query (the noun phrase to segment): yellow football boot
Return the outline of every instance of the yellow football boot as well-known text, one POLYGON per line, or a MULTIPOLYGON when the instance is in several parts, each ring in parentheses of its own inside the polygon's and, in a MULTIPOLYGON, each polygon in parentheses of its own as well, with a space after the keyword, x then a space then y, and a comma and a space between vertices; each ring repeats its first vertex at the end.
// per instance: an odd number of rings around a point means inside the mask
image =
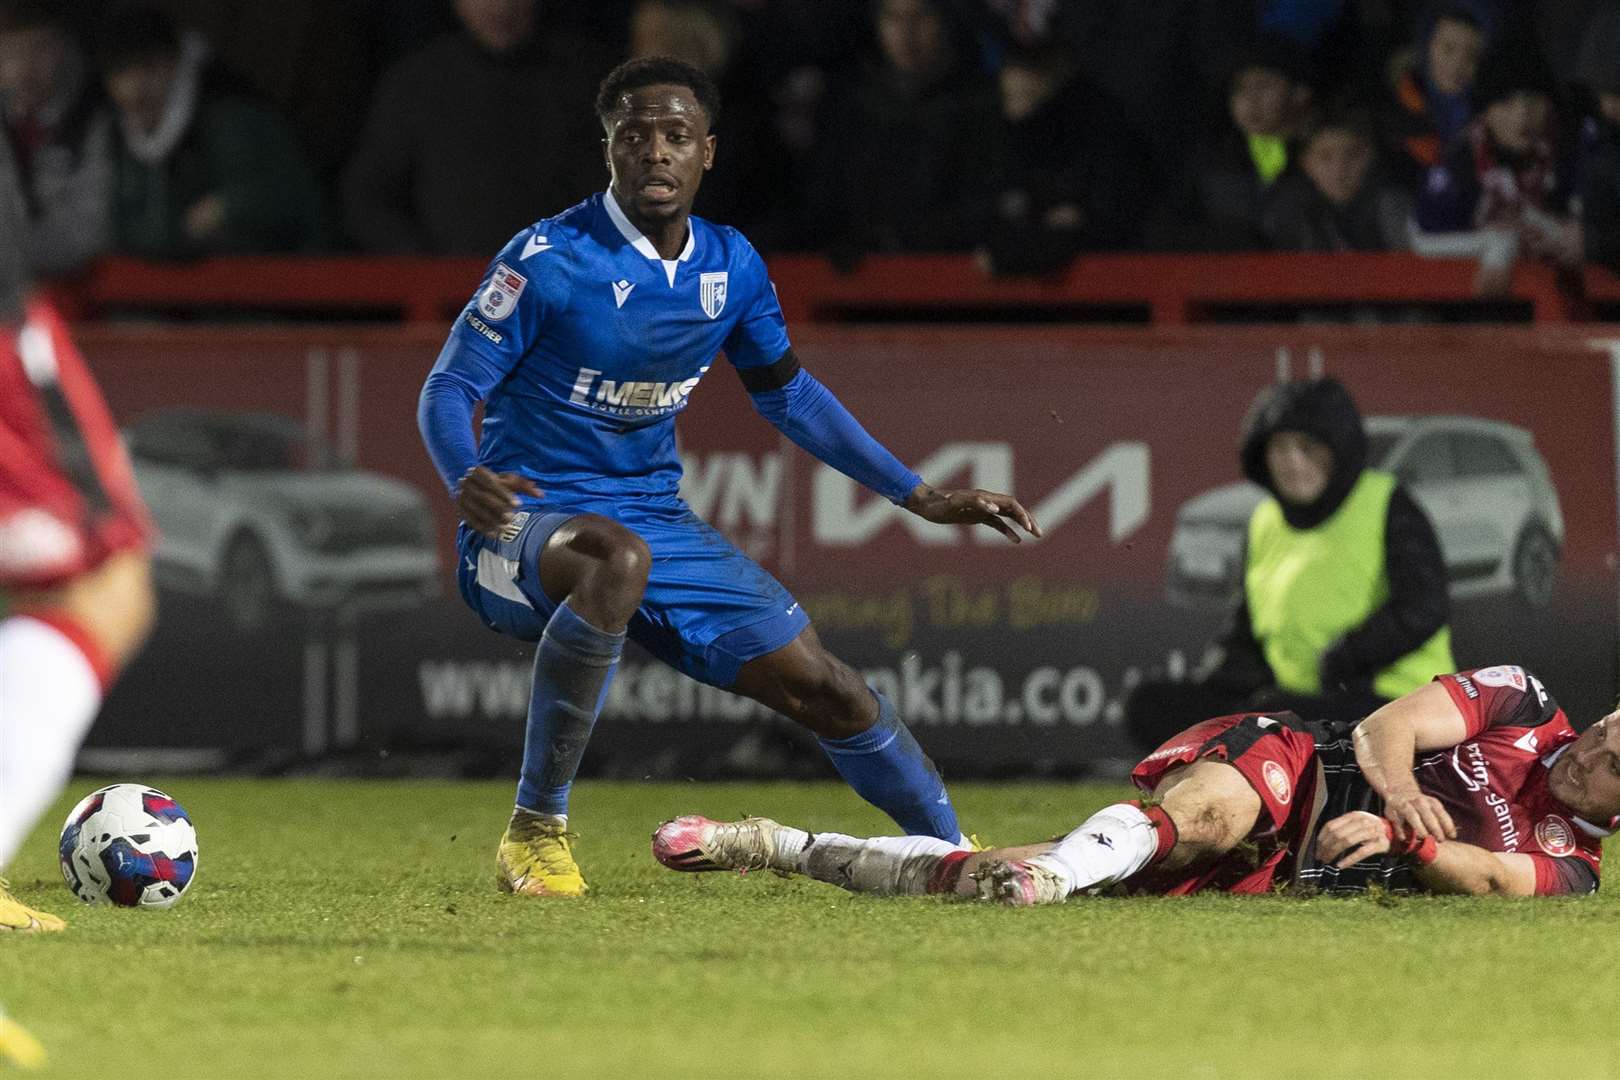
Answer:
POLYGON ((24 1069, 33 1069, 42 1066, 46 1059, 44 1048, 34 1037, 19 1025, 0 1014, 0 1063, 10 1062, 24 1069))
POLYGON ((519 810, 514 814, 497 849, 497 884, 504 891, 530 896, 579 897, 585 894, 588 887, 572 854, 572 843, 576 835, 566 830, 566 819, 519 810))
POLYGON ((51 932, 65 930, 66 922, 58 916, 29 907, 16 898, 9 890, 9 883, 0 878, 0 934, 7 931, 28 932, 51 932))

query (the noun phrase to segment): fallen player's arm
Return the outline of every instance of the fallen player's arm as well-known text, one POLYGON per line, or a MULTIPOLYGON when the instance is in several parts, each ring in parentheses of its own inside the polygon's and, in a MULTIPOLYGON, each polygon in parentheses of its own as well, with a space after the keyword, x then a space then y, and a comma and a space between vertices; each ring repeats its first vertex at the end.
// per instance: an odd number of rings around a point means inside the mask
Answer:
POLYGON ((1417 880, 1429 892, 1445 894, 1529 896, 1537 894, 1537 875, 1533 858, 1527 854, 1494 852, 1455 840, 1437 843, 1432 861, 1415 867, 1417 880))
MULTIPOLYGON (((1539 889, 1537 867, 1532 856, 1514 853, 1498 853, 1456 840, 1438 840, 1435 836, 1398 838, 1393 821, 1362 811, 1351 811, 1325 823, 1317 836, 1317 858, 1342 869, 1392 851, 1412 861, 1418 882, 1429 892, 1449 894, 1529 896, 1541 892, 1579 891, 1574 887, 1561 887, 1556 870, 1543 875, 1549 886, 1539 889)), ((1548 860, 1550 865, 1560 865, 1570 860, 1548 860)))
POLYGON ((1466 720, 1443 686, 1432 682, 1378 709, 1354 729, 1354 745, 1358 766, 1371 787, 1384 799, 1386 815, 1396 823, 1400 835, 1455 837, 1456 831, 1447 811, 1439 801, 1421 792, 1412 773, 1416 751, 1450 748, 1463 742, 1467 736, 1466 720))

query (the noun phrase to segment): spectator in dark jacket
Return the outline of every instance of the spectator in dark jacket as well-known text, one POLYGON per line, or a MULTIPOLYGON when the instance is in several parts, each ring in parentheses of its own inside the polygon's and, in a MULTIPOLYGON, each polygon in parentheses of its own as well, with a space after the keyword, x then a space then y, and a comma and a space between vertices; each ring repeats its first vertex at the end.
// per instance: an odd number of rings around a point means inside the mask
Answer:
POLYGON ((1297 56, 1297 47, 1283 40, 1268 40, 1239 54, 1227 84, 1226 113, 1220 122, 1212 126, 1194 153, 1191 166, 1170 209, 1175 221, 1168 226, 1168 246, 1214 250, 1252 249, 1266 246, 1261 222, 1269 191, 1288 166, 1292 139, 1311 95, 1297 56))
POLYGON ((384 75, 375 94, 367 127, 341 181, 344 216, 350 237, 365 250, 382 253, 488 254, 542 215, 557 212, 606 185, 599 128, 591 112, 596 84, 615 59, 587 40, 542 30, 535 0, 453 0, 460 28, 397 62, 384 75))
POLYGON ((999 104, 993 83, 975 67, 971 38, 943 0, 877 0, 874 6, 878 57, 829 107, 819 131, 807 212, 841 252, 965 250, 984 241, 991 218, 1003 149, 999 104))
POLYGON ((1586 34, 1578 72, 1582 83, 1593 98, 1593 108, 1587 124, 1581 180, 1582 234, 1586 258, 1620 272, 1620 8, 1612 5, 1596 12, 1586 34))
POLYGON ((1386 181, 1379 172, 1376 145, 1370 123, 1355 112, 1332 112, 1311 122, 1301 140, 1295 167, 1273 187, 1262 224, 1271 246, 1284 251, 1381 251, 1405 249, 1409 244, 1410 203, 1403 189, 1386 181))
POLYGON ((40 0, 22 0, 0 10, 0 110, 28 211, 28 260, 35 275, 52 276, 74 271, 103 251, 110 241, 108 206, 111 177, 112 127, 83 50, 55 6, 40 0))
POLYGON ((206 46, 197 35, 182 34, 156 9, 138 0, 109 7, 98 24, 98 51, 108 96, 115 108, 119 137, 116 141, 111 215, 116 250, 149 257, 169 258, 221 253, 302 251, 318 248, 324 237, 324 203, 321 188, 294 132, 280 116, 261 103, 217 88, 209 79, 206 46))
POLYGON ((1445 148, 1474 116, 1473 91, 1487 44, 1487 19, 1485 13, 1468 3, 1452 2, 1433 6, 1423 21, 1414 50, 1398 57, 1392 65, 1389 94, 1381 117, 1383 130, 1392 141, 1393 164, 1414 187, 1426 170, 1439 164, 1445 148))
POLYGON ((1582 260, 1579 225, 1572 213, 1574 164, 1559 125, 1549 78, 1534 58, 1509 41, 1508 50, 1489 63, 1476 91, 1481 113, 1448 147, 1441 164, 1429 170, 1416 203, 1416 221, 1421 232, 1414 237, 1414 248, 1429 254, 1463 254, 1476 243, 1481 257, 1480 290, 1489 295, 1506 290, 1513 262, 1521 252, 1572 267, 1582 260))
POLYGON ((1150 749, 1200 718, 1245 710, 1291 709, 1311 719, 1351 721, 1455 668, 1450 646, 1447 576, 1437 537, 1429 521, 1395 476, 1367 466, 1368 444, 1359 412, 1345 387, 1330 377, 1273 386, 1260 393, 1246 420, 1240 458, 1244 474, 1268 492, 1249 519, 1241 599, 1192 682, 1143 682, 1126 702, 1126 723, 1137 745, 1150 749))
POLYGON ((988 249, 992 267, 999 272, 1039 272, 1061 266, 1081 250, 1130 248, 1140 241, 1153 194, 1149 151, 1135 131, 1118 116, 1113 104, 1079 72, 1069 49, 1056 45, 1009 55, 1000 74, 1002 108, 1009 127, 1009 168, 998 199, 996 220, 988 249))

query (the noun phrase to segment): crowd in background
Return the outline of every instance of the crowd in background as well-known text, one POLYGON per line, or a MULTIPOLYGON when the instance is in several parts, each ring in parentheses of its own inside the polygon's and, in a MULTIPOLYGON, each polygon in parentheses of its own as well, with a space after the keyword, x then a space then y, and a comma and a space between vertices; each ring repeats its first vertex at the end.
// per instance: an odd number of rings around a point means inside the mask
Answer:
POLYGON ((673 53, 708 72, 722 89, 718 160, 699 195, 698 213, 742 228, 765 250, 821 250, 850 263, 871 252, 975 251, 1000 273, 1043 272, 1087 250, 1407 250, 1480 258, 1482 292, 1503 289, 1515 258, 1541 258, 1570 269, 1589 259, 1620 268, 1620 0, 351 0, 290 0, 272 6, 177 0, 0 0, 0 95, 8 152, 29 196, 36 270, 66 275, 106 252, 175 259, 218 253, 341 251, 489 255, 522 227, 606 186, 592 90, 621 58, 673 53))

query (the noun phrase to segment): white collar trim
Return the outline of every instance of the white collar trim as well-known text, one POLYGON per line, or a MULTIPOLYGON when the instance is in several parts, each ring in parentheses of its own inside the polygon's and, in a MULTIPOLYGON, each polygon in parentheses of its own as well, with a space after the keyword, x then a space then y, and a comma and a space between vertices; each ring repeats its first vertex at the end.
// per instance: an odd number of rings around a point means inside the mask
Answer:
POLYGON ((610 218, 621 234, 641 254, 650 260, 658 261, 663 265, 669 285, 673 287, 678 264, 689 260, 695 250, 695 230, 688 219, 688 239, 680 255, 674 260, 662 259, 650 239, 632 224, 609 188, 604 194, 603 204, 610 218))

